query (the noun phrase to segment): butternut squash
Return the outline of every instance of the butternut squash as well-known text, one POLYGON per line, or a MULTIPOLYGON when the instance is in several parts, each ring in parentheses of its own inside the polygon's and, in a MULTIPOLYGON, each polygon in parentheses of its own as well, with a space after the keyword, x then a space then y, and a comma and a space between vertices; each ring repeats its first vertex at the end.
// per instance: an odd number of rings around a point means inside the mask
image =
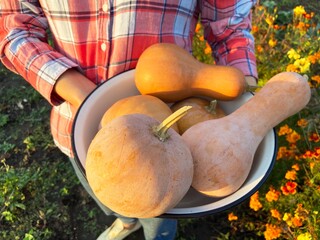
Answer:
POLYGON ((175 102, 193 96, 205 96, 220 100, 233 100, 245 92, 246 88, 245 76, 241 71, 236 68, 229 66, 221 66, 205 64, 197 60, 188 52, 182 48, 174 44, 166 43, 159 43, 151 46, 144 51, 139 58, 136 66, 135 77, 135 83, 137 88, 141 94, 153 95, 161 99, 166 102, 175 102))
POLYGON ((223 117, 226 115, 215 99, 214 99, 210 101, 207 99, 202 98, 198 97, 192 97, 185 99, 175 103, 171 106, 171 111, 175 111, 179 109, 184 106, 192 106, 192 109, 189 110, 188 114, 187 114, 177 121, 177 123, 179 130, 180 134, 183 134, 187 129, 196 124, 204 121, 218 118, 223 117))
POLYGON ((130 114, 117 117, 100 129, 90 144, 86 160, 86 171, 88 182, 98 199, 104 204, 112 210, 124 216, 142 218, 148 218, 158 216, 175 206, 183 197, 189 189, 191 185, 193 174, 193 162, 190 150, 186 145, 179 134, 169 127, 176 121, 191 107, 184 107, 174 113, 160 124, 158 121, 151 117, 143 114, 130 114))
POLYGON ((246 179, 250 171, 256 150, 258 146, 268 131, 290 116, 296 113, 306 106, 310 99, 311 95, 309 85, 305 78, 296 73, 290 72, 284 72, 276 75, 269 80, 264 87, 245 103, 235 111, 225 117, 213 120, 202 122, 189 128, 182 136, 189 147, 193 156, 195 168, 192 186, 198 191, 206 195, 217 197, 223 197, 232 193, 239 189, 246 179))
MULTIPOLYGON (((104 126, 112 120, 117 117, 123 115, 137 113, 144 114, 154 118, 160 122, 161 122, 173 113, 169 106, 161 100, 153 96, 149 95, 136 95, 121 99, 116 102, 109 108, 107 110, 104 114, 101 120, 100 125, 102 127, 104 126)), ((179 132, 178 126, 175 122, 172 127, 175 131, 179 132)))

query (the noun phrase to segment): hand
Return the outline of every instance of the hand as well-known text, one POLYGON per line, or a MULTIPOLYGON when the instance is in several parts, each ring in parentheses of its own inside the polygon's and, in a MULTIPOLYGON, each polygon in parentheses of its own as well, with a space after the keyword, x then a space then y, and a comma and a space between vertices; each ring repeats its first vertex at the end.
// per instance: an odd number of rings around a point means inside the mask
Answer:
POLYGON ((60 76, 55 85, 54 88, 55 93, 57 94, 63 99, 68 102, 74 107, 78 109, 87 96, 96 88, 96 85, 83 75, 74 69, 69 69, 64 73, 60 76))

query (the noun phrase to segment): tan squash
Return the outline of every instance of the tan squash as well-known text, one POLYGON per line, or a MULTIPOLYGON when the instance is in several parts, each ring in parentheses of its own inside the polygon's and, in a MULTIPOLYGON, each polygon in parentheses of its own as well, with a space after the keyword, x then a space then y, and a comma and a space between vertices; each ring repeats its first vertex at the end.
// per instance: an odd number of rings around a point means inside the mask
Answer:
MULTIPOLYGON (((145 114, 149 116, 154 118, 160 122, 161 122, 173 113, 169 106, 164 102, 158 98, 148 95, 134 95, 136 96, 131 96, 121 99, 116 102, 109 108, 107 110, 104 114, 100 122, 100 127, 104 126, 112 120, 117 117, 123 115, 136 113, 145 114)), ((180 132, 176 123, 171 126, 175 131, 180 132)))
POLYGON ((221 66, 205 64, 197 60, 188 52, 182 48, 174 44, 166 43, 159 43, 151 46, 142 53, 138 60, 135 73, 135 83, 141 94, 153 95, 161 99, 166 102, 175 102, 193 96, 205 96, 220 100, 232 100, 243 94, 246 89, 245 75, 236 68, 229 66, 221 66))
POLYGON ((216 99, 210 101, 207 99, 202 98, 198 97, 191 97, 177 102, 171 106, 171 111, 175 111, 179 109, 184 106, 192 106, 192 109, 189 110, 188 114, 187 114, 177 121, 177 123, 179 130, 180 134, 182 134, 188 129, 192 126, 198 123, 208 120, 216 119, 217 118, 224 117, 226 114, 218 104, 217 100, 214 100, 216 99))
POLYGON ((200 123, 188 129, 182 136, 192 152, 195 167, 194 177, 192 185, 196 190, 210 196, 217 197, 223 197, 232 193, 239 189, 246 179, 250 171, 256 150, 258 146, 264 137, 271 129, 290 116, 296 113, 306 106, 310 99, 311 95, 309 85, 305 78, 296 73, 290 72, 284 72, 276 75, 269 80, 266 85, 249 100, 235 111, 225 117, 200 123))
POLYGON ((88 182, 98 199, 104 204, 112 210, 124 216, 140 218, 148 218, 158 216, 175 206, 183 197, 189 189, 191 185, 193 174, 193 162, 190 150, 186 145, 178 133, 169 127, 191 107, 186 107, 176 112, 160 124, 155 119, 143 114, 132 114, 120 116, 116 118, 106 125, 97 133, 89 147, 86 162, 86 171, 88 182))

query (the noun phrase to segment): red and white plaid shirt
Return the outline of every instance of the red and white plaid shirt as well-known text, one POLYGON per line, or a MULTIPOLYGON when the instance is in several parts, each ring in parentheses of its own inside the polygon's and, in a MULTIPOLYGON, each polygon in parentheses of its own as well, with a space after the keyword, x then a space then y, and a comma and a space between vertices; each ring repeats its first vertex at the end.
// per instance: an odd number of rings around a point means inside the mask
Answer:
POLYGON ((254 40, 250 33, 251 27, 251 16, 250 11, 256 1, 242 0, 149 0, 95 0, 0 0, 0 54, 2 63, 11 70, 19 74, 25 79, 52 104, 51 125, 52 135, 57 146, 68 156, 73 156, 71 144, 71 132, 75 111, 68 103, 62 102, 53 92, 53 86, 60 75, 68 69, 75 67, 94 83, 98 84, 124 71, 135 68, 138 59, 143 50, 154 43, 161 42, 174 43, 190 51, 192 38, 199 15, 205 28, 205 36, 212 48, 216 63, 222 65, 232 65, 242 70, 245 75, 257 76, 256 65, 254 53, 254 40), (54 49, 47 42, 47 31, 48 27, 53 34, 54 49))

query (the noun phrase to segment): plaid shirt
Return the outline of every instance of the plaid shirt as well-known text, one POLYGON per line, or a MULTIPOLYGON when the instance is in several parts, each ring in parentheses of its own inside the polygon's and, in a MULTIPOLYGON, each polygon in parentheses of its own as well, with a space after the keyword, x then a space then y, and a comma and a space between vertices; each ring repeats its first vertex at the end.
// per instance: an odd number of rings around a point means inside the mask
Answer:
POLYGON ((53 105, 51 116, 51 131, 56 144, 67 156, 73 156, 71 144, 71 132, 75 111, 68 103, 62 101, 53 93, 53 87, 59 76, 69 68, 76 68, 94 83, 98 84, 124 71, 135 68, 138 59, 143 50, 156 42, 168 42, 177 44, 191 52, 192 38, 199 15, 205 29, 205 37, 210 44, 217 64, 234 66, 242 70, 245 75, 257 76, 254 52, 254 40, 250 33, 251 27, 251 15, 250 11, 256 1, 242 0, 228 0, 224 1, 212 0, 152 0, 148 1, 136 0, 94 0, 0 0, 0 54, 2 63, 11 70, 19 74, 24 78, 53 105), (54 49, 47 42, 47 31, 49 27, 53 37, 54 49))

